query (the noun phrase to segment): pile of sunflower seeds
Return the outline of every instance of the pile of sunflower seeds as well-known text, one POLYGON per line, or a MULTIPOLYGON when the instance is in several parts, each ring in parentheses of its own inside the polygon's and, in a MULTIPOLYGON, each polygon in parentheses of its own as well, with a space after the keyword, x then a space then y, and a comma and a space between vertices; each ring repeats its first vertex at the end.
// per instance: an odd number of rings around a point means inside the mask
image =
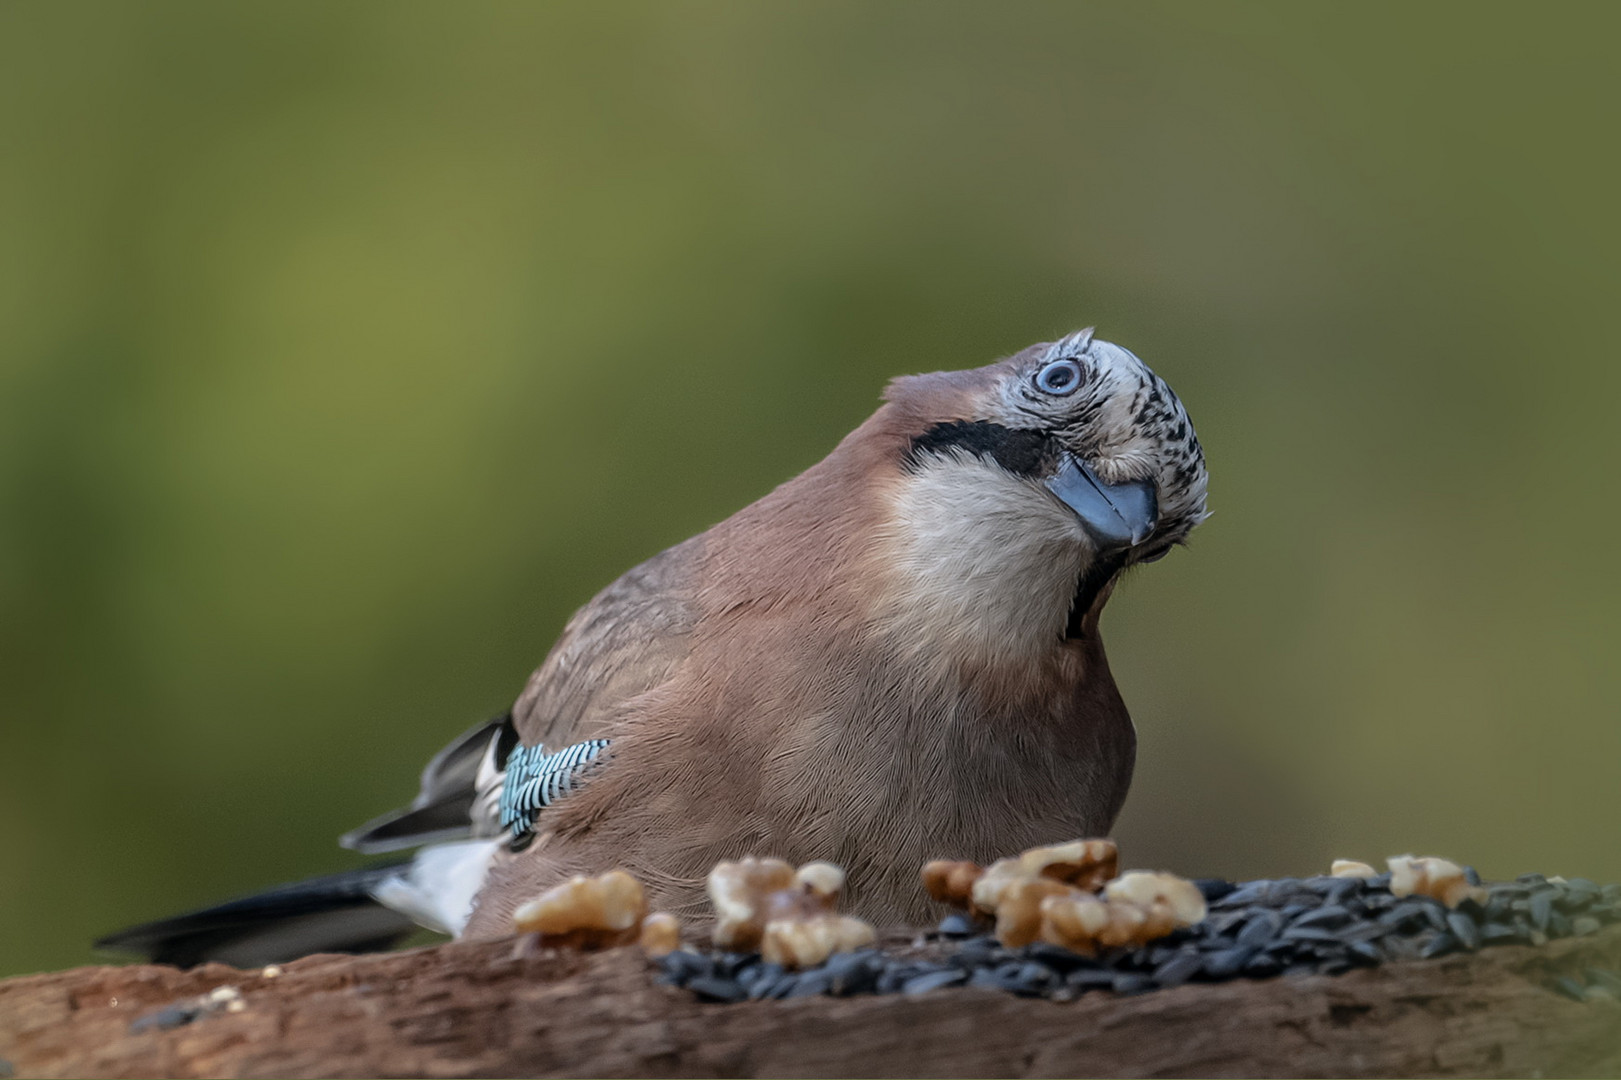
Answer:
MULTIPOLYGON (((1197 981, 1317 974, 1336 975, 1360 966, 1434 957, 1501 944, 1543 944, 1554 938, 1589 935, 1621 919, 1621 883, 1601 887, 1584 879, 1549 879, 1536 873, 1489 885, 1486 904, 1466 901, 1454 910, 1424 896, 1396 897, 1388 890, 1389 874, 1369 879, 1321 877, 1256 880, 1238 884, 1209 878, 1197 882, 1210 907, 1206 920, 1142 947, 1090 958, 1042 942, 1013 950, 1000 946, 986 929, 960 914, 949 915, 914 948, 888 952, 874 948, 836 955, 819 967, 792 973, 753 954, 676 951, 660 960, 660 983, 685 987, 708 1001, 729 1002, 822 995, 916 994, 952 986, 990 987, 1023 996, 1068 1000, 1095 989, 1128 996, 1197 981)), ((1621 999, 1621 975, 1589 968, 1585 981, 1563 976, 1554 987, 1579 1001, 1605 995, 1621 999)), ((1470 884, 1481 883, 1470 869, 1470 884)))

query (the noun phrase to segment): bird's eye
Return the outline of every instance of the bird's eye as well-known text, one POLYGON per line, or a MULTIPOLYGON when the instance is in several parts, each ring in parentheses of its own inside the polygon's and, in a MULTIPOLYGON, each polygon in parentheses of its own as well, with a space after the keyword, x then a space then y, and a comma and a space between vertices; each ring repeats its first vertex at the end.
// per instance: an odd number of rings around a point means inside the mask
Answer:
POLYGON ((1034 378, 1034 384, 1038 390, 1051 395, 1066 396, 1078 389, 1082 381, 1080 365, 1074 359, 1060 359, 1047 364, 1037 372, 1034 378))

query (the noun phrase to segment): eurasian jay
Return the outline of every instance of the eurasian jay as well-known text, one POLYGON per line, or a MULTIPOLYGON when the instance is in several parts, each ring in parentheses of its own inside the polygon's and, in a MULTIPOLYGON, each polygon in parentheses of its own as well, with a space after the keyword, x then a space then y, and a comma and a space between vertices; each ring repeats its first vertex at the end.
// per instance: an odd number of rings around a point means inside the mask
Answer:
POLYGON ((925 920, 932 905, 918 884, 919 866, 933 858, 989 860, 1038 844, 1108 834, 1127 792, 1135 757, 1135 731, 1110 673, 1097 622, 1123 570, 1162 557, 1204 519, 1207 477, 1201 448, 1177 395, 1132 353, 1084 331, 973 370, 898 377, 881 407, 819 463, 719 524, 631 569, 576 613, 509 713, 466 733, 428 764, 416 802, 343 838, 362 852, 425 845, 412 861, 322 879, 119 934, 101 943, 183 963, 212 958, 258 964, 317 949, 378 947, 416 922, 467 937, 508 934, 512 909, 569 875, 624 867, 646 883, 655 908, 695 913, 711 865, 748 854, 837 862, 848 872, 847 911, 880 924, 925 920), (220 926, 252 925, 252 948, 220 926), (265 929, 290 902, 297 918, 265 929))

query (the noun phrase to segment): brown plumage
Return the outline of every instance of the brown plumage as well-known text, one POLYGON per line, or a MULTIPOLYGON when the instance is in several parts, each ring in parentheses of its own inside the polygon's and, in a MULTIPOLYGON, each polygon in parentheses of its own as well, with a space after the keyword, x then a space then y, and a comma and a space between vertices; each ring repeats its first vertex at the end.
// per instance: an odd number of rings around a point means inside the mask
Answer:
POLYGON ((555 749, 589 738, 611 739, 611 752, 572 795, 541 812, 533 845, 497 854, 466 931, 478 937, 508 932, 511 909, 567 874, 625 867, 648 883, 656 907, 695 910, 706 872, 717 860, 755 853, 799 862, 827 858, 850 872, 849 909, 879 923, 923 918, 930 905, 916 882, 919 865, 933 857, 988 859, 1039 843, 1108 833, 1127 793, 1136 735, 1109 670, 1096 622, 1120 569, 1163 553, 1204 517, 1204 462, 1186 415, 1169 388, 1128 352, 1081 333, 977 370, 901 378, 891 385, 884 405, 819 463, 718 525, 630 570, 577 613, 516 704, 512 716, 522 743, 555 749), (1146 534, 1111 545, 1053 492, 1063 457, 1070 454, 1106 486, 1135 482, 1152 492, 1146 534))

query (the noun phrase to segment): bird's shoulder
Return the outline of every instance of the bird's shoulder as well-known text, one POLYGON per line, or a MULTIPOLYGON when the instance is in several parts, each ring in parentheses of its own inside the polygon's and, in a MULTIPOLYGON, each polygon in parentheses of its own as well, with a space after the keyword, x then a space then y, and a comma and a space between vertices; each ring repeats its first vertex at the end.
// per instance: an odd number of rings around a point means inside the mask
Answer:
POLYGON ((698 610, 696 598, 697 567, 705 538, 700 535, 666 550, 624 573, 573 615, 540 667, 533 673, 513 709, 514 725, 523 744, 559 747, 590 739, 612 737, 614 717, 623 702, 655 688, 671 676, 687 656, 698 610))

